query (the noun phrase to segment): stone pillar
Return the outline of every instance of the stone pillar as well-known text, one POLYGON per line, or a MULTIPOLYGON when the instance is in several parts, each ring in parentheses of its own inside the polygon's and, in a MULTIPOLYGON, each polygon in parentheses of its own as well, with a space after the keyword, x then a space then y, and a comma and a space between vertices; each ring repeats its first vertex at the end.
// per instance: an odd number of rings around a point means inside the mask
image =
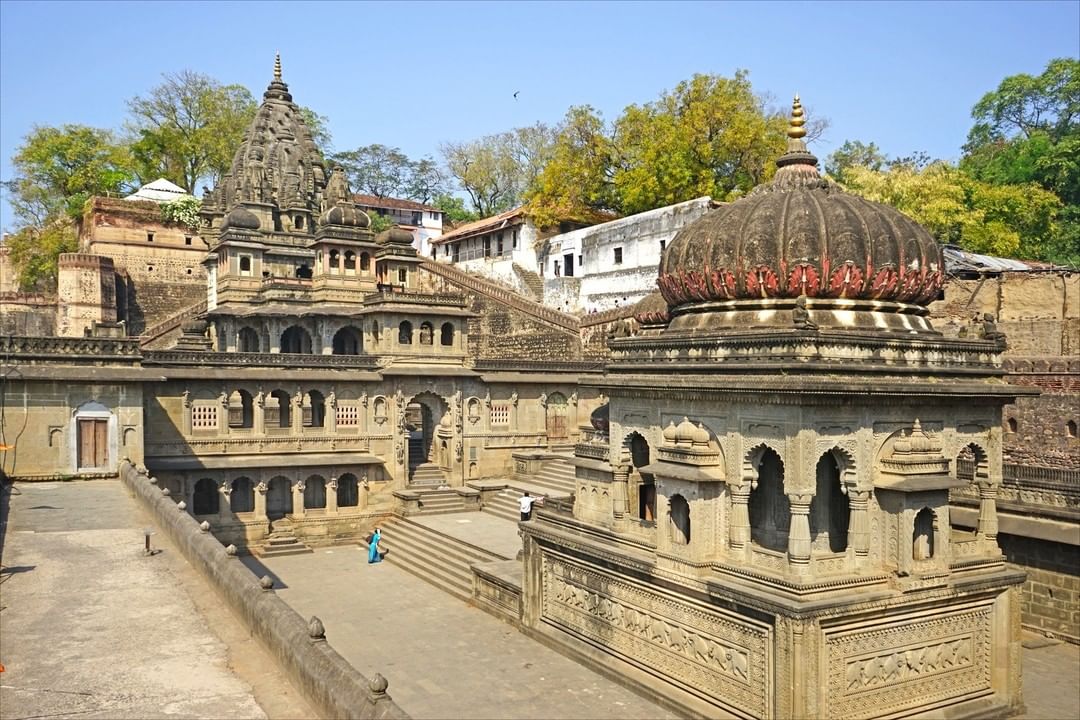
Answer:
POLYGON ((254 500, 254 513, 256 518, 263 521, 267 520, 266 507, 266 494, 268 487, 264 481, 260 480, 255 487, 254 500))
POLYGON ((336 416, 337 402, 335 393, 332 389, 325 404, 326 412, 325 423, 327 432, 332 435, 336 434, 337 426, 336 416))
POLYGON ((331 476, 327 482, 325 490, 326 494, 326 509, 327 513, 337 514, 338 510, 338 501, 337 496, 338 480, 336 476, 331 476))
POLYGON ((228 388, 222 390, 219 396, 219 409, 218 430, 217 434, 220 436, 227 436, 230 430, 229 425, 229 415, 230 401, 228 388))
POLYGON ((367 508, 369 503, 369 484, 366 472, 361 474, 358 480, 358 509, 363 510, 367 508))
POLYGON ((791 516, 790 521, 788 549, 788 560, 789 568, 797 572, 802 572, 808 569, 811 550, 811 540, 809 520, 810 505, 814 495, 794 493, 788 494, 791 516))
POLYGON ((848 493, 849 501, 849 509, 850 543, 857 557, 864 557, 868 555, 870 535, 868 506, 870 494, 870 490, 863 490, 849 489, 848 493))
POLYGON ((616 521, 622 520, 628 512, 628 482, 630 471, 630 466, 621 465, 613 467, 613 472, 614 480, 612 489, 613 507, 613 513, 616 521))
POLYGON ((265 396, 260 388, 253 400, 253 434, 260 436, 265 435, 265 396))
POLYGON ((290 398, 291 412, 291 432, 295 435, 300 435, 303 431, 303 393, 299 390, 290 398))
POLYGON ((751 481, 744 480, 741 484, 731 486, 732 500, 732 515, 729 527, 729 539, 732 550, 740 556, 744 556, 750 544, 751 530, 748 507, 749 498, 751 490, 751 481))
POLYGON ((293 515, 303 516, 305 514, 304 503, 304 491, 306 487, 304 480, 298 480, 293 486, 293 515))
POLYGON ((277 354, 281 352, 280 346, 281 334, 280 322, 276 320, 269 320, 267 329, 268 338, 268 353, 277 354))
POLYGON ((996 543, 998 531, 998 522, 996 510, 996 499, 998 488, 996 484, 987 479, 981 479, 976 482, 979 490, 980 508, 978 522, 978 533, 981 539, 996 543))
POLYGON ((182 394, 183 418, 182 422, 183 426, 183 432, 185 436, 189 436, 193 433, 192 426, 192 415, 191 411, 192 403, 189 390, 185 390, 182 394))
POLYGON ((219 499, 219 507, 217 515, 219 519, 223 521, 227 519, 231 509, 231 499, 232 487, 228 479, 220 481, 219 488, 221 497, 219 499))

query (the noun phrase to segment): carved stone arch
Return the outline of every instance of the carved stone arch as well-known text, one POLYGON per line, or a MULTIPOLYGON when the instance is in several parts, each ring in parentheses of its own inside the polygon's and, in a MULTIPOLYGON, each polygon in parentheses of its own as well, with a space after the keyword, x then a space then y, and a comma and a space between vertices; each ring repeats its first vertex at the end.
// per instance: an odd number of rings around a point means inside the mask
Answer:
POLYGON ((759 464, 765 452, 771 450, 779 456, 782 466, 784 462, 783 444, 769 440, 760 440, 748 441, 744 440, 744 447, 749 445, 749 449, 743 454, 742 471, 740 479, 741 483, 756 484, 759 464))
POLYGON ((824 455, 831 454, 839 469, 842 488, 845 494, 851 489, 858 485, 858 477, 855 445, 854 441, 837 443, 824 441, 817 444, 812 462, 811 469, 814 469, 824 455))
POLYGON ((967 478, 972 482, 989 481, 990 475, 990 456, 986 449, 981 442, 964 437, 957 444, 956 452, 947 456, 951 461, 951 470, 953 475, 958 478, 967 478))

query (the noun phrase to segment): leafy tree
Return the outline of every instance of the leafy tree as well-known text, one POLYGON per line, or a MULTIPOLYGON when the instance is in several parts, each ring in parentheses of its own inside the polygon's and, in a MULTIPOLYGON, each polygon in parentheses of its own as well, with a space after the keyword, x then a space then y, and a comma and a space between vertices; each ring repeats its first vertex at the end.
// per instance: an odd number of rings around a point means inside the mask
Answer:
POLYGON ((20 289, 24 291, 39 290, 54 290, 58 271, 58 258, 61 253, 76 252, 78 245, 74 225, 70 218, 60 214, 57 219, 43 227, 26 226, 5 238, 5 245, 9 248, 11 262, 17 270, 20 289))
POLYGON ((825 162, 824 168, 826 173, 839 183, 845 183, 844 172, 852 167, 861 167, 876 171, 880 171, 890 162, 874 142, 867 144, 857 140, 846 140, 839 148, 829 155, 825 162))
POLYGON ((305 106, 299 106, 300 113, 305 123, 312 133, 312 137, 316 145, 322 152, 327 153, 332 149, 332 135, 329 129, 329 118, 316 112, 310 108, 305 106))
POLYGON ((122 145, 118 144, 111 131, 71 124, 59 127, 35 126, 17 149, 12 159, 14 178, 5 183, 13 210, 20 223, 40 230, 60 216, 79 217, 87 199, 94 195, 116 194, 130 191, 133 179, 130 156, 122 145))
POLYGON ((432 204, 444 213, 445 218, 455 225, 474 221, 480 218, 479 216, 465 207, 465 202, 462 198, 445 193, 443 193, 433 199, 432 204))
POLYGON ((351 186, 356 191, 380 197, 400 197, 405 191, 412 168, 412 162, 400 149, 379 144, 373 144, 350 151, 341 152, 331 156, 331 162, 341 166, 344 170, 351 186))
POLYGON ((215 182, 228 170, 237 147, 256 110, 255 100, 247 89, 238 85, 224 85, 211 77, 188 70, 164 75, 164 81, 145 96, 137 96, 128 101, 130 117, 127 127, 132 137, 131 149, 136 160, 140 178, 145 181, 164 176, 192 193, 201 179, 215 182))
POLYGON ((370 221, 369 229, 377 234, 394 227, 395 223, 389 216, 376 212, 369 213, 370 221))
POLYGON ((425 157, 411 163, 405 189, 405 197, 421 203, 427 204, 443 193, 446 183, 446 178, 442 169, 435 160, 430 157, 425 157))

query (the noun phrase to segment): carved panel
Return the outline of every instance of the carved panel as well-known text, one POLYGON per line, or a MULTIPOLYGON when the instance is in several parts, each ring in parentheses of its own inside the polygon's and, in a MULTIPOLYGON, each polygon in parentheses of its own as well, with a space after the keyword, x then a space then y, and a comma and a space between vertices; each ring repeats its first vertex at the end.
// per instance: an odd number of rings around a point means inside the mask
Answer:
POLYGON ((991 655, 992 605, 988 603, 932 617, 916 618, 906 616, 875 624, 869 628, 827 630, 825 642, 828 672, 827 705, 831 717, 840 718, 866 717, 869 709, 877 716, 911 712, 943 700, 991 689, 991 655))
POLYGON ((760 717, 770 716, 769 697, 772 637, 769 627, 753 624, 731 613, 699 607, 547 554, 544 558, 542 619, 595 643, 611 654, 660 674, 687 691, 706 696, 712 702, 760 717))

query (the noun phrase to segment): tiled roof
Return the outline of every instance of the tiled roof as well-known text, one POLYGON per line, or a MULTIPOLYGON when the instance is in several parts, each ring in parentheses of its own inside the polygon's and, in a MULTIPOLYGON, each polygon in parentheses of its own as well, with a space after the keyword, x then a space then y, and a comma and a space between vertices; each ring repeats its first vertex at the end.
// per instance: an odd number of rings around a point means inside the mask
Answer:
POLYGON ((432 244, 442 244, 448 241, 458 240, 488 231, 498 230, 513 224, 520 224, 523 220, 526 213, 523 205, 494 216, 464 224, 438 238, 431 239, 432 244))
POLYGON ((408 210, 418 211, 443 212, 438 208, 411 200, 376 196, 364 194, 354 194, 354 202, 362 208, 365 207, 408 210))

